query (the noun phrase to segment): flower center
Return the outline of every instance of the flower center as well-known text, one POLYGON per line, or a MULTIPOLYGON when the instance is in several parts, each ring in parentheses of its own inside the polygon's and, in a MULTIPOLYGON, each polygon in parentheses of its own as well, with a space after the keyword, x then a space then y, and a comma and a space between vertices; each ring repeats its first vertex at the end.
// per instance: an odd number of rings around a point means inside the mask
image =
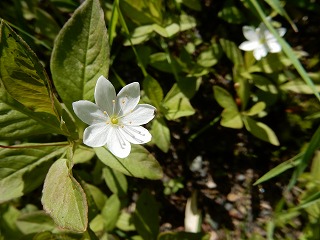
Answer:
POLYGON ((112 117, 111 119, 111 123, 114 124, 118 124, 118 119, 116 117, 112 117))

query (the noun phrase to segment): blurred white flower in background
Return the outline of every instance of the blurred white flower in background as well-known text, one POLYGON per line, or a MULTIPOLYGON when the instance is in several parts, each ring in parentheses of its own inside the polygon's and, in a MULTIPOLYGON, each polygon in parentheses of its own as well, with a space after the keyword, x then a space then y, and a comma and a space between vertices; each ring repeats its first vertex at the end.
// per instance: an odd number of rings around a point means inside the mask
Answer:
MULTIPOLYGON (((281 51, 281 46, 278 42, 276 38, 274 36, 267 28, 264 23, 261 23, 258 28, 254 29, 256 28, 249 26, 244 26, 243 29, 243 33, 245 37, 248 41, 243 42, 239 46, 240 49, 246 51, 253 51, 253 54, 256 60, 260 60, 261 58, 266 56, 268 52, 272 53, 276 53, 281 51)), ((286 29, 284 28, 280 28, 276 30, 278 31, 278 32, 281 37, 286 33, 286 29)))
POLYGON ((91 147, 99 147, 104 146, 109 149, 111 153, 120 158, 124 158, 128 156, 131 150, 131 146, 130 143, 137 144, 141 144, 149 142, 152 137, 148 130, 141 126, 140 125, 146 124, 154 118, 156 108, 148 104, 138 104, 140 97, 140 86, 138 82, 131 83, 122 88, 117 96, 114 87, 109 80, 101 76, 97 82, 94 95, 96 104, 86 100, 81 100, 73 103, 73 108, 75 113, 81 120, 89 125, 91 125, 85 129, 83 136, 83 143, 91 147))

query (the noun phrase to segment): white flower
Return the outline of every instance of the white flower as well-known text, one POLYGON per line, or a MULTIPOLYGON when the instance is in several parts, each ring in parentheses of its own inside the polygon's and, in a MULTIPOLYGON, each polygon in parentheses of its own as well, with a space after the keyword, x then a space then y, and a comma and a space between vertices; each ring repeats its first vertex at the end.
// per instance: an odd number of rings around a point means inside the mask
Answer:
POLYGON ((79 118, 90 126, 85 129, 83 136, 83 143, 91 147, 98 147, 105 146, 116 156, 120 158, 124 158, 128 156, 131 150, 131 146, 130 143, 137 144, 141 144, 149 142, 152 137, 148 130, 140 126, 147 123, 154 118, 155 109, 153 106, 146 104, 138 104, 140 97, 140 88, 139 83, 134 82, 123 87, 117 96, 114 88, 110 81, 109 81, 101 75, 97 82, 94 95, 96 104, 85 100, 81 100, 73 103, 73 110, 79 118))
MULTIPOLYGON (((243 42, 239 47, 241 50, 248 51, 253 51, 253 54, 256 60, 260 60, 261 58, 266 56, 268 52, 272 53, 276 53, 281 51, 281 46, 273 35, 269 31, 266 27, 264 23, 261 23, 258 28, 254 29, 253 27, 248 26, 244 26, 243 29, 243 33, 245 37, 248 41, 243 42)), ((278 32, 281 37, 286 33, 286 29, 284 28, 280 28, 276 30, 278 31, 278 32)))

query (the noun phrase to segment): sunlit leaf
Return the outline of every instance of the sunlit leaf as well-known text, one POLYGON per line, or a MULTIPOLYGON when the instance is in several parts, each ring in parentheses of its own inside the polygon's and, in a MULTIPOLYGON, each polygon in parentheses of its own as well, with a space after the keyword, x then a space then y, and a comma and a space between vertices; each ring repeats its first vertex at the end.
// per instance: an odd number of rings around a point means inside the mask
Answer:
POLYGON ((0 203, 22 196, 38 187, 42 183, 49 168, 52 163, 52 160, 63 153, 66 149, 60 146, 51 146, 53 147, 30 148, 8 149, 0 149, 0 188, 0 203))
POLYGON ((50 168, 45 180, 41 201, 45 210, 53 219, 59 227, 77 232, 83 232, 87 229, 88 219, 88 208, 85 194, 81 186, 71 174, 69 169, 67 166, 67 159, 59 159, 50 168))
POLYGON ((260 139, 270 143, 274 145, 279 146, 280 144, 278 139, 276 135, 272 129, 265 124, 261 122, 258 122, 249 117, 245 116, 243 116, 243 121, 247 130, 255 136, 260 139))
POLYGON ((105 167, 104 169, 103 167, 102 175, 107 185, 111 191, 119 196, 121 196, 126 195, 128 188, 128 183, 124 174, 116 170, 114 170, 109 167, 105 167))
POLYGON ((157 118, 152 121, 152 125, 151 130, 153 143, 154 142, 163 152, 167 152, 169 149, 170 145, 171 141, 170 143, 171 136, 170 138, 170 130, 167 125, 163 117, 158 117, 160 118, 157 118))
POLYGON ((174 84, 170 91, 168 92, 163 101, 162 105, 165 110, 164 114, 167 119, 170 120, 178 119, 178 118, 192 115, 196 112, 195 111, 190 103, 189 99, 182 93, 177 84, 174 84))
POLYGON ((106 202, 102 210, 101 214, 104 218, 103 222, 105 230, 107 231, 111 231, 115 226, 118 220, 120 213, 121 203, 117 194, 114 194, 110 196, 106 202))
POLYGON ((26 115, 18 111, 14 110, 6 104, 0 102, 0 139, 20 139, 27 136, 36 135, 42 134, 50 132, 50 129, 40 124, 26 115))
POLYGON ((53 220, 43 211, 34 211, 36 212, 22 214, 17 220, 17 225, 22 232, 27 235, 28 234, 46 231, 51 231, 56 228, 55 227, 53 220))
POLYGON ((163 99, 163 92, 161 87, 157 80, 148 75, 144 80, 143 83, 143 88, 146 94, 150 100, 153 105, 156 106, 159 110, 161 102, 163 99))
POLYGON ((75 101, 84 99, 85 100, 93 101, 94 89, 97 80, 101 75, 108 76, 109 60, 109 51, 107 31, 104 19, 104 14, 99 2, 99 0, 87 0, 77 9, 69 20, 63 27, 56 39, 51 59, 51 66, 52 77, 56 88, 60 96, 68 109, 73 112, 71 104, 75 101))
POLYGON ((129 176, 141 178, 154 179, 160 179, 162 176, 162 168, 153 156, 153 155, 148 152, 145 148, 139 145, 132 145, 131 154, 126 158, 120 159, 111 154, 106 148, 102 147, 94 149, 98 157, 104 164, 129 176))
POLYGON ((244 112, 243 114, 250 116, 253 116, 258 114, 265 109, 266 105, 264 102, 259 102, 257 103, 251 107, 248 111, 244 112))
POLYGON ((37 57, 27 44, 1 19, 0 28, 0 33, 1 37, 0 48, 1 55, 0 62, 0 78, 7 92, 16 100, 26 107, 34 112, 43 112, 54 116, 58 113, 55 112, 54 98, 48 78, 44 68, 39 61, 37 57))
POLYGON ((255 182, 254 185, 256 185, 264 182, 272 178, 277 176, 286 171, 289 169, 293 168, 300 164, 303 154, 301 153, 292 158, 278 165, 266 173, 255 182))
POLYGON ((241 129, 243 126, 241 115, 238 110, 230 108, 227 108, 223 110, 221 115, 222 117, 221 122, 221 126, 238 129, 241 129))
POLYGON ((143 25, 152 23, 161 24, 162 22, 162 1, 137 0, 123 0, 119 2, 122 11, 135 22, 139 25, 143 25))
POLYGON ((220 48, 218 44, 213 44, 212 46, 205 50, 200 53, 197 59, 197 64, 198 64, 203 67, 211 67, 218 63, 219 60, 222 54, 221 47, 220 48))

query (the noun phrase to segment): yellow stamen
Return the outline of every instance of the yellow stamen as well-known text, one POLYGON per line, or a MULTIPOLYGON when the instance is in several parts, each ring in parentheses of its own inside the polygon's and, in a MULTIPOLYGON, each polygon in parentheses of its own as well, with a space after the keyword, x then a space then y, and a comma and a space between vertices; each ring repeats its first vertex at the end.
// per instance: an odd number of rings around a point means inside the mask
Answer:
POLYGON ((118 119, 114 117, 111 118, 111 123, 114 124, 118 124, 118 119))

